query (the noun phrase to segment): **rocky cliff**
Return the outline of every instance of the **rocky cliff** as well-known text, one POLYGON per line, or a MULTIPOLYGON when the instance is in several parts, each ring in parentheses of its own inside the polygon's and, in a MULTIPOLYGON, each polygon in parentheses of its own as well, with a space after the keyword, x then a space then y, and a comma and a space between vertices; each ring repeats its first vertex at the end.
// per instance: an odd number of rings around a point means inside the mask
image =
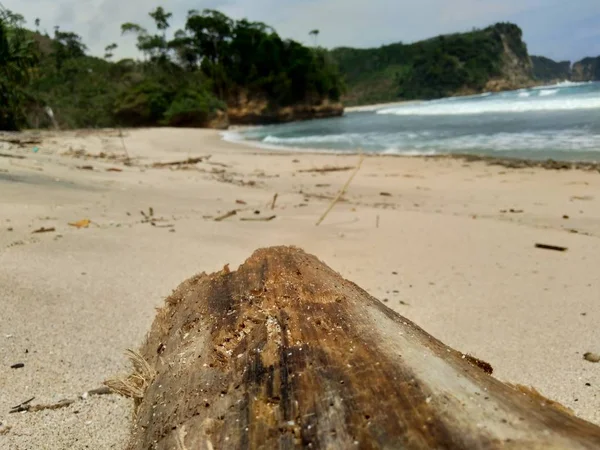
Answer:
POLYGON ((573 65, 571 79, 573 81, 581 82, 586 81, 600 81, 600 56, 593 58, 594 57, 589 57, 577 62, 573 65))
POLYGON ((259 125, 316 119, 342 116, 344 112, 343 104, 326 101, 321 101, 313 103, 302 103, 291 106, 281 107, 271 107, 268 102, 261 100, 243 101, 229 107, 227 113, 229 125, 259 125))
POLYGON ((502 44, 502 49, 500 63, 499 74, 491 77, 486 83, 482 91, 489 92, 496 92, 506 90, 512 90, 530 86, 535 84, 533 73, 533 62, 528 54, 526 46, 522 39, 522 32, 520 28, 515 25, 509 24, 499 24, 495 26, 493 31, 502 44))

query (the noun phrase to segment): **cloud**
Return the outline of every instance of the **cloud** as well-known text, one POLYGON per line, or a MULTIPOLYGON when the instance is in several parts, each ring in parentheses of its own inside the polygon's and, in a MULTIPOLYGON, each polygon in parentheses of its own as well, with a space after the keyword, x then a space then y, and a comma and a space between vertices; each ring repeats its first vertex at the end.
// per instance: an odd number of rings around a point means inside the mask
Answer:
POLYGON ((344 46, 366 47, 399 41, 410 42, 444 33, 469 30, 474 27, 483 27, 499 21, 512 21, 521 26, 531 53, 544 55, 558 59, 578 59, 584 56, 600 54, 597 24, 600 19, 600 2, 596 0, 578 0, 577 7, 567 7, 564 0, 422 0, 415 2, 391 0, 267 0, 2 0, 6 7, 25 15, 31 25, 36 17, 41 18, 41 29, 52 32, 54 25, 80 34, 92 53, 101 54, 105 46, 113 42, 119 43, 118 56, 134 56, 136 52, 133 38, 120 36, 120 25, 125 22, 133 22, 151 28, 153 24, 147 13, 158 5, 173 13, 172 28, 176 29, 182 27, 188 10, 209 8, 218 9, 237 19, 245 17, 271 25, 284 37, 310 43, 308 32, 316 28, 320 30, 319 43, 327 47, 344 46))

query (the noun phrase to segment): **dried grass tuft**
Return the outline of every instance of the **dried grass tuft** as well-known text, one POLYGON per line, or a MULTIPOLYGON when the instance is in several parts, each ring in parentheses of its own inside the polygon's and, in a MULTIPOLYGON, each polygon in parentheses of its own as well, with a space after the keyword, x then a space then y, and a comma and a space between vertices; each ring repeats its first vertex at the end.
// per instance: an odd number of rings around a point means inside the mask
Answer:
POLYGON ((126 354, 133 366, 133 373, 126 377, 119 377, 108 379, 103 384, 113 391, 128 398, 139 400, 143 398, 147 389, 154 379, 156 375, 156 371, 151 367, 141 354, 131 349, 127 349, 126 354))

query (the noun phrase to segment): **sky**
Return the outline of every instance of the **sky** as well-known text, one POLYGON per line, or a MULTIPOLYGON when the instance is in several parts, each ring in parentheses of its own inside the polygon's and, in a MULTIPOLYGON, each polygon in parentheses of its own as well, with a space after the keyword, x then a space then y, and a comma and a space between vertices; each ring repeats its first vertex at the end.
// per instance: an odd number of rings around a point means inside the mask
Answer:
POLYGON ((119 45, 115 57, 130 57, 138 55, 133 37, 121 36, 120 25, 125 22, 133 22, 152 29, 152 23, 147 13, 159 5, 174 14, 171 23, 173 31, 183 27, 188 10, 217 9, 236 19, 247 18, 254 21, 262 21, 275 28, 282 37, 310 43, 309 30, 320 29, 319 44, 325 47, 349 46, 363 48, 401 41, 407 43, 443 34, 480 28, 501 21, 508 21, 518 24, 523 30, 530 54, 546 56, 556 60, 576 61, 586 56, 600 56, 600 0, 489 0, 199 0, 0 0, 6 8, 24 15, 30 28, 34 28, 35 19, 40 18, 40 30, 52 33, 56 24, 64 31, 73 31, 80 35, 92 54, 103 55, 105 46, 114 42, 119 45))

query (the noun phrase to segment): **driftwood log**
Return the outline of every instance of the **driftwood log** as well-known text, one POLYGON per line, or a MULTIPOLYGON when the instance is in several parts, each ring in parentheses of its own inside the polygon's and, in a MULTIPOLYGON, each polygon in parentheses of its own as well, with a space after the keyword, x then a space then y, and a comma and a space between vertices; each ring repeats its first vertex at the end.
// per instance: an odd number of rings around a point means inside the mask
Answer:
POLYGON ((160 309, 140 354, 134 357, 136 372, 127 379, 109 383, 113 388, 137 398, 130 449, 289 449, 293 448, 346 449, 600 449, 600 428, 577 418, 563 407, 541 396, 534 390, 505 384, 492 377, 489 364, 449 348, 314 258, 295 248, 280 247, 258 251, 234 273, 226 267, 219 273, 199 275, 183 283, 160 309))

